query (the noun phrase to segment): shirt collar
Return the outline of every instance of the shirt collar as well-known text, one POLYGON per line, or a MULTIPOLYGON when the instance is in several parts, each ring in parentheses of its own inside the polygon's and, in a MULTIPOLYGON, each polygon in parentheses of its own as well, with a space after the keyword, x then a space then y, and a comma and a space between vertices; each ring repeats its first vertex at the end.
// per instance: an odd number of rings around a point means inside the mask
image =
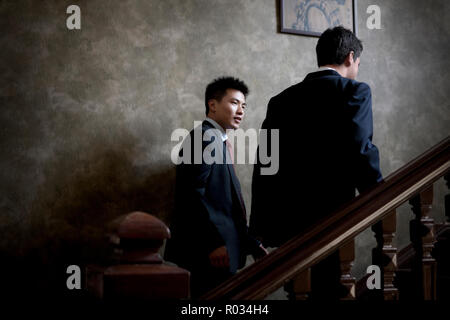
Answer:
POLYGON ((222 141, 226 141, 228 138, 228 137, 224 129, 214 120, 208 117, 207 116, 205 120, 211 123, 214 127, 220 131, 221 135, 222 141))
POLYGON ((319 67, 318 70, 318 71, 331 70, 338 72, 337 71, 337 70, 333 68, 327 67, 321 66, 323 67, 319 67))

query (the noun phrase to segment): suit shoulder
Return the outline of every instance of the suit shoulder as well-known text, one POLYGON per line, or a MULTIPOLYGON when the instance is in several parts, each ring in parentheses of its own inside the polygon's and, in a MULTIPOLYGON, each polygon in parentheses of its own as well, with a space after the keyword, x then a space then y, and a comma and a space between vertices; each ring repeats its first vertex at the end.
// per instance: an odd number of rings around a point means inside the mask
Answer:
POLYGON ((367 83, 354 80, 346 78, 343 78, 342 85, 343 85, 343 89, 346 94, 348 97, 359 98, 371 97, 371 91, 370 87, 367 83))
POLYGON ((361 82, 355 81, 357 84, 358 89, 361 90, 365 90, 370 91, 371 89, 369 85, 370 84, 368 84, 365 82, 361 82))
POLYGON ((205 120, 203 120, 200 124, 191 129, 191 130, 189 133, 190 136, 193 136, 195 132, 201 132, 202 134, 206 131, 210 129, 214 129, 214 127, 205 120))
POLYGON ((371 98, 371 89, 370 87, 367 83, 363 82, 358 82, 358 83, 355 90, 355 95, 363 96, 367 98, 367 97, 371 98))
POLYGON ((284 90, 271 98, 270 101, 271 102, 281 101, 287 97, 291 95, 291 93, 295 92, 302 86, 303 82, 300 82, 289 87, 284 90))
POLYGON ((355 81, 357 80, 347 79, 349 80, 349 84, 353 87, 355 91, 359 91, 361 92, 365 91, 369 92, 371 91, 370 87, 367 83, 363 82, 355 81))

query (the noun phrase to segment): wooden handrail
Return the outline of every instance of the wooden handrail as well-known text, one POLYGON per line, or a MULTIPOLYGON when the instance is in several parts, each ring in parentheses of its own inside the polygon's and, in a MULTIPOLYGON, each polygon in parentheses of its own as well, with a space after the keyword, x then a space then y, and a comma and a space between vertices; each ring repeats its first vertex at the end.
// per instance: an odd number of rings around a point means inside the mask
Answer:
POLYGON ((360 195, 311 228, 306 232, 295 237, 265 257, 246 268, 203 296, 202 299, 224 299, 228 300, 251 299, 261 299, 268 295, 299 274, 315 264, 332 252, 350 241, 361 232, 387 216, 393 210, 426 188, 450 170, 450 136, 437 145, 390 175, 371 189, 360 195))

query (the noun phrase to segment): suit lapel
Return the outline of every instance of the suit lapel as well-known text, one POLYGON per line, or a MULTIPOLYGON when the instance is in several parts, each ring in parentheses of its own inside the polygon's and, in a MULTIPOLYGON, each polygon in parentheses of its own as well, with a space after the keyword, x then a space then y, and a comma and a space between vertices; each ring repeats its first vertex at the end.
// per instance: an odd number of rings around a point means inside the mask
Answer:
POLYGON ((239 202, 243 215, 246 221, 246 211, 245 204, 243 200, 240 184, 236 175, 232 164, 226 164, 227 167, 231 178, 234 189, 235 195, 239 202))
MULTIPOLYGON (((235 173, 234 169, 233 164, 230 164, 226 163, 226 159, 227 159, 226 155, 228 151, 227 147, 226 146, 226 142, 224 141, 222 145, 223 146, 224 158, 224 164, 227 168, 228 171, 231 178, 233 188, 235 196, 237 199, 239 203, 242 210, 243 215, 246 221, 246 212, 245 205, 243 201, 240 185, 239 181, 235 173)), ((215 129, 215 127, 208 121, 204 120, 202 124, 204 132, 205 131, 209 129, 215 129)))

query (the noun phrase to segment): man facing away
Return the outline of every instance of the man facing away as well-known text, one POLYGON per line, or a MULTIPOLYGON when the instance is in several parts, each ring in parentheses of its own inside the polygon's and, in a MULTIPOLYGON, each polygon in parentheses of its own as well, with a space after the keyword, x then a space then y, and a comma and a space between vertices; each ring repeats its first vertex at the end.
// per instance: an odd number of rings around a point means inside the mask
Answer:
POLYGON ((231 77, 224 77, 215 80, 207 86, 205 94, 206 117, 201 126, 191 131, 190 135, 184 140, 179 156, 186 158, 184 152, 190 152, 189 161, 177 165, 176 172, 175 209, 172 221, 172 238, 168 241, 166 249, 166 259, 175 263, 191 272, 191 297, 197 298, 225 280, 245 265, 246 256, 250 253, 259 258, 267 253, 260 243, 248 235, 245 206, 241 192, 240 184, 235 172, 226 131, 238 129, 244 117, 248 90, 244 82, 231 77), (194 141, 196 137, 200 137, 200 141, 194 141))
MULTIPOLYGON (((335 27, 324 32, 319 39, 316 48, 319 70, 307 75, 303 81, 288 88, 270 100, 262 129, 279 129, 280 142, 279 149, 279 171, 274 175, 261 175, 262 165, 259 161, 255 164, 252 185, 252 209, 250 221, 250 233, 260 238, 265 246, 278 247, 291 238, 309 228, 342 205, 355 197, 355 188, 361 193, 382 179, 379 167, 379 155, 377 147, 372 144, 373 125, 370 87, 365 83, 356 81, 362 49, 361 41, 349 30, 342 27, 335 27)), ((337 297, 340 293, 331 288, 339 279, 339 263, 336 251, 312 270, 312 296, 337 297), (314 287, 320 290, 315 294, 314 287)))

